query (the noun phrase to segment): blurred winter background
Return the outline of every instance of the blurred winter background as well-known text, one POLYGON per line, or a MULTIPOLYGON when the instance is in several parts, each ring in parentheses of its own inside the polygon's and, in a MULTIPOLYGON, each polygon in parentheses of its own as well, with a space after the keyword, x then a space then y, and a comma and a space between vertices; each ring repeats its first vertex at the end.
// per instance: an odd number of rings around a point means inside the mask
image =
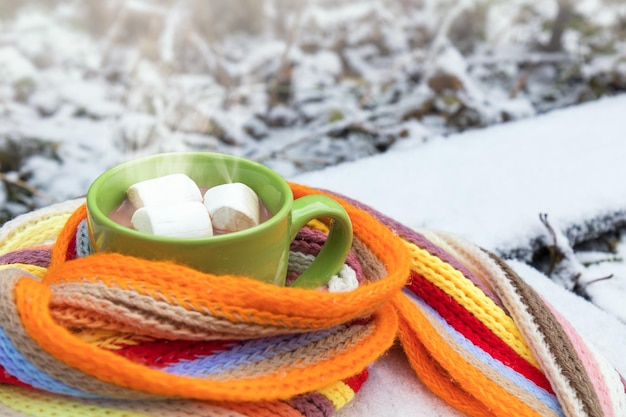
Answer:
POLYGON ((0 0, 0 217, 2 221, 39 206, 84 194, 92 180, 106 168, 132 157, 165 151, 204 150, 232 153, 257 160, 288 176, 383 152, 408 142, 427 142, 429 138, 514 120, 624 91, 626 87, 626 2, 620 0, 133 0, 0 0))

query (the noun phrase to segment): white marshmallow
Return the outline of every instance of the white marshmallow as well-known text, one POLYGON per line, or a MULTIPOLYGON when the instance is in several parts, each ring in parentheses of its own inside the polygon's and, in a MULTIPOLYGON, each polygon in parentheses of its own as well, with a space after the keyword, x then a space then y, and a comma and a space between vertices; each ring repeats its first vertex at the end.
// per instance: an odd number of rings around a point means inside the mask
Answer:
POLYGON ((153 206, 171 204, 175 202, 182 202, 189 201, 202 202, 202 195, 200 190, 194 181, 186 175, 181 173, 177 174, 173 174, 142 181, 130 186, 126 193, 129 200, 135 208, 139 208, 147 206, 153 206))
POLYGON ((204 196, 204 203, 211 217, 213 227, 217 230, 225 232, 234 232, 246 229, 255 226, 259 224, 259 202, 258 197, 252 189, 243 183, 229 183, 216 186, 209 189, 204 196))
POLYGON ((188 201, 162 205, 143 207, 136 210, 131 219, 131 223, 135 229, 142 232, 161 236, 178 237, 205 237, 213 235, 212 223, 206 209, 202 203, 196 201, 192 202, 188 201))

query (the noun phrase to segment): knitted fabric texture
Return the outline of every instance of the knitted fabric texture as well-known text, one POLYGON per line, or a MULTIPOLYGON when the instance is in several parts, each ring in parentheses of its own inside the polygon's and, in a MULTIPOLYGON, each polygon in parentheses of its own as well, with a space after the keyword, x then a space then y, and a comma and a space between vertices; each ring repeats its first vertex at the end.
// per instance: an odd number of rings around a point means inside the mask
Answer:
MULTIPOLYGON (((437 395, 469 416, 626 416, 626 395, 622 377, 547 303, 498 257, 455 237, 441 233, 411 230, 359 203, 338 195, 291 183, 295 198, 310 194, 328 194, 344 205, 353 223, 355 243, 344 267, 335 279, 353 280, 359 287, 346 292, 279 287, 242 277, 209 275, 174 263, 149 261, 116 254, 90 253, 83 200, 71 201, 24 215, 4 225, 0 230, 0 416, 243 416, 328 417, 353 399, 367 378, 369 366, 398 339, 416 375, 437 395)), ((288 280, 292 282, 321 249, 328 225, 316 220, 300 232, 291 247, 288 280)))

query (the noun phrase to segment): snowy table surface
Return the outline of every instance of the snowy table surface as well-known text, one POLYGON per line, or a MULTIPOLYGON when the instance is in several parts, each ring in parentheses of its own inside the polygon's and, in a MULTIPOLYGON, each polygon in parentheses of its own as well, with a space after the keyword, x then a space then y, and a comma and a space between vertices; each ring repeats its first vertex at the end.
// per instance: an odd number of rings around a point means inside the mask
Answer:
MULTIPOLYGON (((295 182, 335 191, 359 200, 411 227, 451 232, 486 248, 502 252, 527 245, 532 239, 546 232, 539 219, 539 213, 549 213, 552 224, 561 229, 605 216, 626 211, 626 96, 619 96, 554 112, 533 118, 460 134, 422 144, 406 145, 384 154, 291 178, 295 182)), ((394 348, 372 366, 370 379, 354 400, 337 415, 343 417, 370 416, 451 416, 460 415, 428 391, 413 373, 400 348, 394 348)), ((588 302, 552 282, 544 275, 520 262, 510 261, 515 270, 571 321, 574 327, 609 359, 622 375, 626 375, 626 356, 621 351, 626 341, 626 325, 588 302)))

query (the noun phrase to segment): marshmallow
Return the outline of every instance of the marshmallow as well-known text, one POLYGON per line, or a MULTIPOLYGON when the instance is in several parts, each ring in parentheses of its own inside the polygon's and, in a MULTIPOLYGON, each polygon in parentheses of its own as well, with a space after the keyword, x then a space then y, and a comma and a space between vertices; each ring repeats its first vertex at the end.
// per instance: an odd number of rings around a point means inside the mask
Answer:
POLYGON ((135 208, 139 208, 147 206, 155 206, 188 201, 202 202, 202 195, 200 190, 194 181, 185 174, 172 174, 139 182, 129 187, 127 191, 127 196, 129 200, 135 208))
POLYGON ((209 189, 204 196, 204 203, 211 217, 213 227, 217 230, 225 232, 234 232, 246 229, 255 226, 259 224, 259 202, 258 197, 252 189, 243 183, 229 183, 216 186, 209 189))
POLYGON ((162 205, 143 207, 136 210, 132 216, 131 221, 134 228, 141 232, 162 236, 177 237, 205 237, 213 235, 212 223, 205 207, 202 203, 195 201, 194 202, 186 201, 162 205))

